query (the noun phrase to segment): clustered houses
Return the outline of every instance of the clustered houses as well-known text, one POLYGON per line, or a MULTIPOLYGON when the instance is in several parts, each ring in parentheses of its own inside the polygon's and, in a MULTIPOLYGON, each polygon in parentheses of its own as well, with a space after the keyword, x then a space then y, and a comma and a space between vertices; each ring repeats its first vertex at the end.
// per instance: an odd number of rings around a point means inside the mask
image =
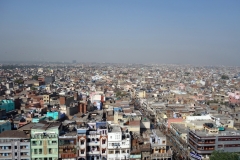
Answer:
MULTIPOLYGON (((24 150, 18 150, 15 156, 22 159, 45 160, 55 160, 59 159, 66 160, 74 160, 78 159, 85 160, 89 159, 92 160, 107 159, 111 160, 124 159, 137 159, 130 156, 132 148, 132 143, 134 147, 134 138, 131 138, 131 134, 127 128, 123 128, 119 125, 115 124, 110 124, 107 122, 90 122, 82 125, 78 125, 72 121, 68 121, 63 123, 42 121, 37 123, 31 123, 24 125, 21 129, 24 131, 13 131, 15 132, 6 131, 0 134, 1 146, 0 152, 4 150, 4 154, 2 154, 0 158, 11 159, 14 148, 19 147, 24 150), (16 143, 12 143, 11 139, 15 139, 16 143), (6 133, 12 133, 9 135, 6 133), (9 142, 9 145, 6 143, 9 142)), ((152 131, 152 135, 144 138, 146 142, 152 146, 152 151, 149 151, 149 158, 153 159, 157 158, 158 159, 164 158, 171 159, 171 150, 167 156, 161 153, 166 153, 166 136, 163 135, 157 130, 152 131), (154 142, 156 137, 156 143, 154 142)), ((134 132, 133 136, 135 136, 134 132)))
POLYGON ((33 160, 105 160, 150 160, 193 159, 208 160, 213 151, 239 152, 240 128, 240 69, 232 67, 201 67, 170 65, 135 65, 101 64, 75 64, 50 64, 27 66, 22 65, 12 66, 4 65, 0 71, 0 159, 8 160, 12 159, 33 160))

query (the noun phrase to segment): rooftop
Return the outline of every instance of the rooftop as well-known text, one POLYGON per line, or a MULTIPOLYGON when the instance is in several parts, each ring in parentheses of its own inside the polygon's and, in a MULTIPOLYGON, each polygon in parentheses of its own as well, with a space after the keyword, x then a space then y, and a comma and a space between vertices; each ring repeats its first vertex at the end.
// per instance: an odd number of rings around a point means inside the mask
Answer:
POLYGON ((9 130, 5 131, 0 134, 0 138, 20 138, 24 139, 29 138, 25 133, 25 132, 17 130, 9 130))

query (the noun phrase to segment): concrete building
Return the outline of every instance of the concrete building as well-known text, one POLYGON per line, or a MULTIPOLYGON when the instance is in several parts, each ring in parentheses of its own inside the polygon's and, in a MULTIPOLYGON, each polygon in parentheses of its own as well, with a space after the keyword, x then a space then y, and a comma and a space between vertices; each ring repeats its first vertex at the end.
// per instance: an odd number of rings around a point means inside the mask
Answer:
POLYGON ((126 132, 122 132, 120 126, 116 125, 110 125, 108 129, 108 160, 125 159, 129 159, 129 155, 131 147, 131 140, 130 133, 126 132))
POLYGON ((106 160, 107 158, 107 150, 108 138, 108 134, 107 123, 105 122, 90 122, 89 124, 88 122, 89 129, 86 136, 87 140, 86 149, 87 159, 91 159, 96 160, 102 158, 100 159, 106 160))
POLYGON ((1 120, 0 121, 0 133, 4 131, 11 130, 11 123, 9 121, 1 120))
POLYGON ((53 76, 45 76, 44 79, 46 86, 47 84, 51 84, 55 81, 55 77, 53 76))
POLYGON ((156 129, 152 130, 152 133, 150 137, 150 141, 152 149, 151 159, 157 159, 161 160, 170 159, 172 158, 172 154, 171 150, 168 150, 168 153, 167 150, 167 139, 165 135, 159 130, 154 130, 156 129))
POLYGON ((77 138, 78 136, 77 140, 78 139, 77 143, 78 151, 78 160, 86 160, 86 146, 87 140, 86 135, 87 131, 87 127, 82 126, 78 128, 77 129, 77 138))
POLYGON ((59 158, 61 158, 63 160, 76 160, 78 156, 77 153, 77 136, 76 131, 71 131, 73 132, 69 132, 60 136, 59 137, 59 158))
POLYGON ((11 131, 5 131, 0 134, 0 160, 13 160, 11 159, 18 160, 29 160, 31 159, 30 154, 30 140, 28 136, 22 131, 13 130, 11 131))
POLYGON ((229 128, 225 128, 224 131, 222 131, 212 123, 205 123, 204 125, 203 123, 203 128, 198 130, 190 129, 188 138, 190 149, 191 147, 191 156, 197 155, 200 157, 208 159, 211 154, 214 150, 218 151, 233 152, 239 152, 240 148, 240 131, 233 129, 229 128))
POLYGON ((42 122, 36 123, 31 129, 31 160, 41 160, 39 159, 46 160, 58 160, 59 155, 58 154, 58 144, 59 146, 58 139, 59 133, 61 125, 62 124, 58 122, 48 123, 44 121, 42 122))
POLYGON ((2 100, 0 103, 0 109, 4 110, 3 109, 7 111, 5 112, 9 112, 15 110, 15 108, 14 101, 12 100, 2 100))

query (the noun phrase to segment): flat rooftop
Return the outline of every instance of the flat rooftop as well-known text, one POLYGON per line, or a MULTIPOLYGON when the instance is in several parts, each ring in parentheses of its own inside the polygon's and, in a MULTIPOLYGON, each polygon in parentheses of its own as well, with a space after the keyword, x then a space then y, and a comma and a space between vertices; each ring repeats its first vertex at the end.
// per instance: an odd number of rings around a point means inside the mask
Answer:
POLYGON ((110 131, 109 130, 110 133, 117 132, 121 132, 121 130, 120 126, 116 126, 112 125, 113 126, 109 126, 113 129, 110 131))
POLYGON ((181 133, 188 133, 188 130, 186 126, 184 125, 186 124, 176 123, 171 123, 171 125, 181 133))
POLYGON ((210 134, 203 129, 199 130, 190 130, 193 132, 197 135, 201 137, 206 137, 210 136, 208 137, 215 136, 240 136, 240 131, 238 130, 236 130, 232 128, 225 128, 225 131, 219 131, 218 133, 214 134, 210 134))
POLYGON ((0 138, 6 138, 4 139, 9 138, 18 138, 25 139, 29 138, 25 133, 25 132, 17 130, 6 130, 8 131, 4 131, 0 134, 0 138))

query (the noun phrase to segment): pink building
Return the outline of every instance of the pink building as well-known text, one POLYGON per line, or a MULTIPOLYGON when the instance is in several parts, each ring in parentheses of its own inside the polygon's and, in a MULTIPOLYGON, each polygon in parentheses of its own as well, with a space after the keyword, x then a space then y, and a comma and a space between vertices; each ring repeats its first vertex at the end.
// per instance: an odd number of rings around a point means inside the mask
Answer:
POLYGON ((240 91, 236 91, 233 93, 229 93, 229 103, 234 104, 240 104, 240 91))

